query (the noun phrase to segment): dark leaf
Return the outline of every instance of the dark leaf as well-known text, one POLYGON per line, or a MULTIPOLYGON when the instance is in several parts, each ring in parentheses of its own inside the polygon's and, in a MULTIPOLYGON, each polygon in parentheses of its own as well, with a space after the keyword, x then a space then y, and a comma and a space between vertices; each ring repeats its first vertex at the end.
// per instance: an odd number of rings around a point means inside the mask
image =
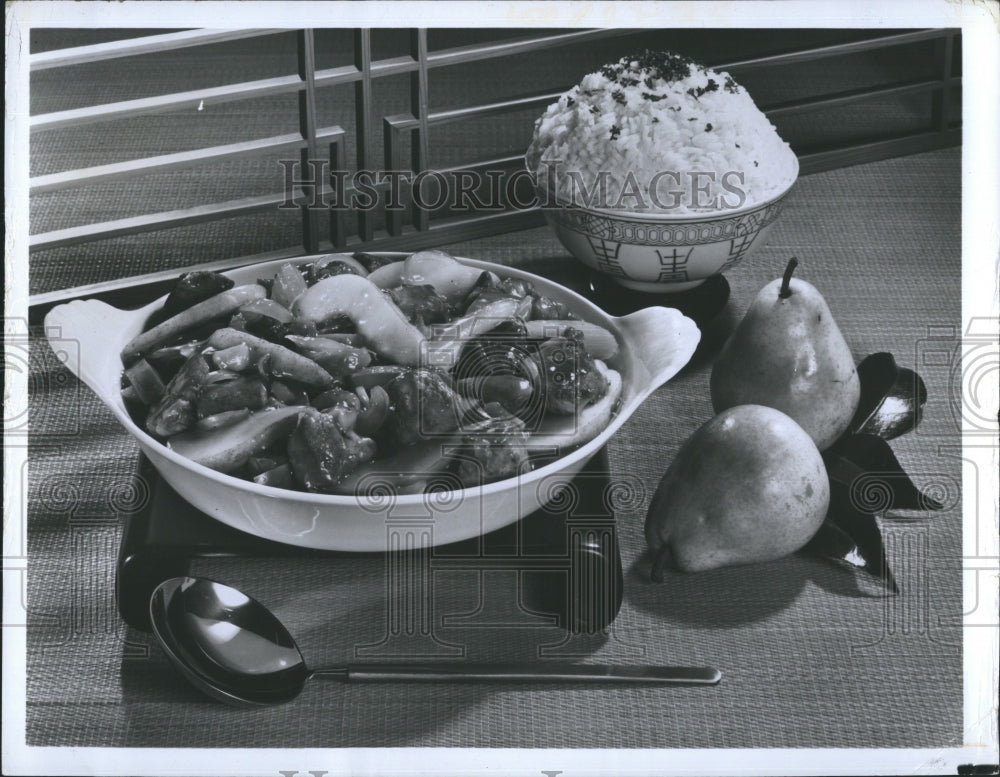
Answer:
POLYGON ((860 511, 854 504, 845 486, 833 481, 831 485, 831 499, 827 517, 817 533, 803 549, 805 553, 836 561, 868 574, 884 582, 886 588, 898 594, 899 590, 888 565, 881 532, 873 515, 860 511))
POLYGON ((892 439, 908 432, 917 426, 920 420, 922 408, 927 399, 926 387, 918 374, 907 368, 899 367, 891 353, 882 352, 868 355, 857 367, 861 388, 861 396, 857 410, 848 430, 848 434, 867 433, 886 439, 892 439))
POLYGON ((943 504, 919 490, 901 466, 887 441, 910 431, 917 426, 927 397, 926 386, 913 370, 899 367, 891 353, 879 352, 866 357, 857 367, 861 388, 859 405, 847 431, 823 456, 830 482, 831 496, 827 517, 817 533, 803 550, 807 553, 840 562, 884 581, 886 587, 898 593, 898 588, 889 569, 877 517, 901 517, 892 513, 896 510, 941 510, 943 504))
POLYGON ((213 296, 232 288, 234 284, 233 280, 219 273, 211 271, 192 271, 181 275, 166 300, 162 309, 162 315, 169 318, 213 296))
POLYGON ((943 506, 940 502, 919 490, 903 469, 886 440, 873 434, 865 433, 843 438, 823 454, 830 480, 844 486, 853 507, 866 514, 884 516, 895 510, 940 510, 943 506))

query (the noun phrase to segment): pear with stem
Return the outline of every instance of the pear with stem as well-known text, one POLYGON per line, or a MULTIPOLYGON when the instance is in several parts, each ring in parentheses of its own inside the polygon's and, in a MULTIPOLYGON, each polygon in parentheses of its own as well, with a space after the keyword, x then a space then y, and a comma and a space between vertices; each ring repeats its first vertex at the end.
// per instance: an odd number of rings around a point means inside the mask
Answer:
POLYGON ((847 429, 860 401, 860 383, 853 356, 822 295, 808 282, 792 277, 798 261, 793 257, 788 263, 783 277, 768 284, 762 289, 735 330, 723 346, 714 363, 710 383, 712 404, 715 413, 742 404, 761 404, 781 410, 797 422, 811 437, 821 451, 833 444, 847 429))
POLYGON ((658 486, 648 510, 645 526, 647 543, 653 557, 652 579, 659 580, 668 565, 680 571, 692 572, 779 559, 802 548, 822 526, 829 505, 830 485, 822 457, 811 438, 790 417, 775 409, 759 405, 741 405, 720 413, 701 427, 684 443, 658 486))

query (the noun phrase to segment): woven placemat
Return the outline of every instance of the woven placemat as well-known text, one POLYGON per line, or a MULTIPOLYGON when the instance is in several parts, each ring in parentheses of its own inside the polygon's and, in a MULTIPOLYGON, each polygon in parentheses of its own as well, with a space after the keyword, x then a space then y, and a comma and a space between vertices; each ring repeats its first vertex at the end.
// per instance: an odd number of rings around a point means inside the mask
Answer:
MULTIPOLYGON (((617 511, 626 580, 625 603, 607 641, 568 644, 581 660, 629 663, 709 663, 725 672, 717 688, 665 690, 388 685, 331 687, 316 682, 295 704, 267 711, 237 712, 203 699, 177 676, 146 635, 122 627, 112 599, 114 556, 124 517, 143 503, 143 486, 136 478, 139 451, 104 408, 36 343, 31 356, 32 450, 28 486, 28 742, 37 745, 300 747, 415 746, 652 748, 657 747, 950 747, 962 743, 962 612, 960 459, 952 367, 923 357, 953 351, 960 318, 960 151, 954 149, 813 175, 800 181, 789 205, 757 257, 727 274, 733 292, 728 308, 703 331, 705 346, 686 370, 651 396, 608 445, 612 471, 634 494, 617 511), (884 529, 890 562, 903 593, 885 599, 867 582, 831 564, 798 556, 767 564, 694 575, 670 574, 660 586, 649 583, 641 526, 650 496, 681 442, 711 415, 707 386, 712 349, 740 317, 761 286, 779 275, 791 254, 802 262, 796 274, 821 289, 856 358, 886 350, 923 375, 929 395, 921 427, 891 444, 904 467, 923 488, 934 489, 946 510, 884 529)), ((315 665, 347 657, 360 646, 378 644, 385 634, 385 568, 356 561, 272 559, 249 564, 223 560, 199 562, 202 574, 218 576, 260 597, 278 611, 315 665)), ((469 658, 515 660, 563 637, 545 624, 497 626, 512 614, 484 608, 478 627, 461 620, 473 593, 509 590, 511 580, 483 580, 463 571, 435 572, 433 635, 444 645, 462 645, 469 658)), ((450 246, 453 253, 556 273, 570 271, 573 263, 545 229, 450 246)), ((510 610, 511 600, 485 602, 510 610)))

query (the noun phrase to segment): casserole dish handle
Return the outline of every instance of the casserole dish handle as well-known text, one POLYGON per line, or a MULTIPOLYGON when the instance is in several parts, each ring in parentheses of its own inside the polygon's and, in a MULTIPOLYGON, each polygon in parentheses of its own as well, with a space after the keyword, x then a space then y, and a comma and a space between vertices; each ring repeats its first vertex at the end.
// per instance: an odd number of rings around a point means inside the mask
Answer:
POLYGON ((136 310, 121 310, 98 300, 74 300, 54 308, 44 318, 45 334, 58 359, 99 397, 106 404, 114 410, 120 391, 119 381, 122 370, 120 351, 132 336, 141 319, 136 310))
POLYGON ((694 322, 676 309, 656 306, 642 309, 615 319, 629 352, 634 354, 638 394, 640 401, 677 374, 691 359, 701 338, 700 331, 694 322))

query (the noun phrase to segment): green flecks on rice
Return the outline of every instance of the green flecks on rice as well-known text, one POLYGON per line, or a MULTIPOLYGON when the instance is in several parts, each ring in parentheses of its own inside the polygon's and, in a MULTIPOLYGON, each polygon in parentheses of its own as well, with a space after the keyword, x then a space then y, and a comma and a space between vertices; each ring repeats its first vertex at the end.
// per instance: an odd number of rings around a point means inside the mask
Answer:
MULTIPOLYGON (((571 177, 560 173, 575 171, 591 184, 606 171, 609 199, 614 202, 629 176, 644 186, 660 172, 714 174, 707 201, 717 202, 716 194, 722 194, 721 177, 728 172, 741 175, 746 205, 762 202, 782 192, 797 177, 798 163, 794 154, 743 87, 739 86, 727 73, 716 72, 674 52, 645 52, 639 56, 625 57, 590 74, 547 109, 536 122, 534 136, 527 153, 528 167, 536 172, 556 167, 556 195, 563 201, 573 202, 579 193, 571 177)), ((716 207, 688 197, 670 205, 673 212, 702 212, 716 207)))

